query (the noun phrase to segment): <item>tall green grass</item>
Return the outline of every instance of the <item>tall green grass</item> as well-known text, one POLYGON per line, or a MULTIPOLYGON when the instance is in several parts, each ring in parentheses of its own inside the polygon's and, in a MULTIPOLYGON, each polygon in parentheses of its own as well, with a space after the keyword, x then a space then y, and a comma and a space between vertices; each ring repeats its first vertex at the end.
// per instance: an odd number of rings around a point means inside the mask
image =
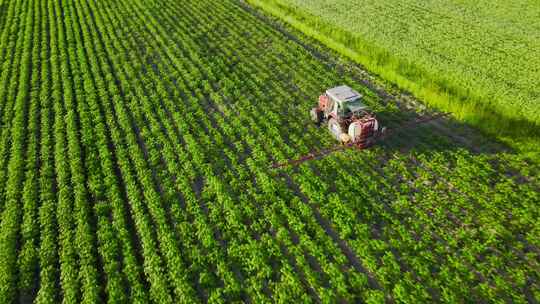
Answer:
POLYGON ((414 57, 406 60, 398 58, 387 51, 366 41, 361 37, 332 25, 318 17, 301 10, 290 7, 278 0, 247 0, 247 2, 281 19, 306 35, 319 41, 328 47, 362 65, 369 71, 402 89, 408 91, 427 104, 443 111, 450 112, 457 120, 471 125, 521 151, 535 151, 540 150, 540 122, 528 120, 518 113, 520 109, 491 104, 483 96, 487 95, 481 88, 467 89, 455 85, 444 75, 431 73, 415 64, 414 57))

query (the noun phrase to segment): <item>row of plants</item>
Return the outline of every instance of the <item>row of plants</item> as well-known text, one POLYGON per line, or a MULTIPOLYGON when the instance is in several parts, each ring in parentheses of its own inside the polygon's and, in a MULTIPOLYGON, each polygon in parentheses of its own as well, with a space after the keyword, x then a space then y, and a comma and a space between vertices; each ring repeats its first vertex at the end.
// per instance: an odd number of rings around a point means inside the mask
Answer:
POLYGON ((17 68, 13 73, 18 79, 13 88, 10 88, 8 98, 13 98, 13 108, 9 108, 7 103, 5 109, 8 117, 13 118, 7 127, 11 128, 8 148, 10 156, 6 167, 2 168, 5 172, 5 182, 3 188, 2 204, 3 208, 1 216, 2 220, 0 224, 0 270, 3 274, 0 279, 0 298, 13 298, 16 294, 17 261, 18 241, 18 236, 22 222, 22 209, 19 205, 21 201, 21 190, 24 184, 25 170, 25 161, 28 131, 26 121, 29 115, 28 101, 30 96, 32 68, 32 48, 34 32, 34 8, 33 3, 28 3, 26 14, 21 16, 21 25, 22 31, 17 41, 22 51, 17 68))

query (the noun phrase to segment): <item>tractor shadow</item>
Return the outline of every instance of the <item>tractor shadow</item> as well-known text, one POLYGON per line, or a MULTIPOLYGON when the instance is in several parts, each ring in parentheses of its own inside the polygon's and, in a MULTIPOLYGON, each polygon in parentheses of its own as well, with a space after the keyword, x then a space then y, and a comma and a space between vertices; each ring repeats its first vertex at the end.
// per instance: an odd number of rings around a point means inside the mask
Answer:
MULTIPOLYGON (((429 122, 401 129, 399 125, 427 116, 437 115, 436 113, 418 114, 411 111, 404 113, 405 119, 401 121, 389 120, 385 125, 385 118, 389 117, 383 113, 378 114, 383 124, 396 131, 378 145, 387 151, 396 150, 406 153, 415 149, 426 153, 433 152, 450 152, 456 150, 464 150, 474 155, 485 154, 489 155, 502 153, 511 154, 520 154, 524 151, 518 151, 504 142, 469 125, 459 121, 450 116, 442 117, 429 122)), ((527 120, 510 120, 504 117, 505 126, 501 125, 500 132, 501 137, 511 138, 515 146, 526 146, 525 151, 536 152, 540 151, 538 144, 540 140, 540 127, 534 126, 527 120), (528 130, 520 134, 519 130, 528 130)))
POLYGON ((450 116, 440 117, 424 123, 414 124, 413 122, 422 118, 436 115, 438 113, 433 113, 419 114, 411 111, 409 112, 403 112, 399 120, 390 118, 385 112, 377 113, 380 123, 388 128, 389 134, 377 143, 377 146, 387 153, 400 153, 407 154, 414 151, 426 153, 435 152, 449 152, 457 150, 465 150, 472 154, 483 154, 516 153, 511 147, 500 141, 484 134, 478 130, 466 124, 460 122, 454 119, 450 116))

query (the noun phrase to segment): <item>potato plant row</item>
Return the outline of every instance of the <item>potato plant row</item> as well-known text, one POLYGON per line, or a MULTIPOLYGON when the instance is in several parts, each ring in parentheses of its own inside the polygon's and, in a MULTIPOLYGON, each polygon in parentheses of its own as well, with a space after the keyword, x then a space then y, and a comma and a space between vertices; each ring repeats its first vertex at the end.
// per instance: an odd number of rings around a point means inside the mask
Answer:
POLYGON ((380 92, 360 84, 361 72, 344 70, 332 53, 318 54, 308 47, 314 42, 259 18, 237 1, 77 0, 22 0, 5 3, 5 26, 0 29, 0 258, 0 298, 2 302, 71 303, 223 303, 227 302, 284 303, 479 301, 531 302, 539 299, 539 274, 538 164, 487 139, 481 149, 470 143, 483 136, 448 119, 405 131, 366 151, 349 150, 318 160, 278 170, 269 169, 273 162, 287 160, 334 144, 326 129, 310 125, 308 111, 325 88, 347 83, 359 91, 384 125, 395 128, 420 115, 397 100, 382 97, 380 92))

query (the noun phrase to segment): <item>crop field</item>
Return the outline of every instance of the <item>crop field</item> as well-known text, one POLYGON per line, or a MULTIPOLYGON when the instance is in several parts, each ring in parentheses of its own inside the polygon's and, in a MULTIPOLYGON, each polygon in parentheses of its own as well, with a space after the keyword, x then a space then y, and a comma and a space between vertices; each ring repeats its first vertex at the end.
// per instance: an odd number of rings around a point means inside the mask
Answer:
POLYGON ((493 302, 534 303, 540 301, 540 160, 532 154, 521 153, 449 117, 399 132, 402 124, 435 112, 407 94, 388 89, 354 63, 339 58, 331 51, 241 1, 109 0, 17 0, 0 2, 0 303, 231 303, 352 303, 493 302), (398 132, 368 150, 348 150, 295 166, 271 170, 272 163, 295 158, 336 144, 325 129, 310 124, 308 112, 324 89, 346 83, 360 92, 383 125, 398 132))
POLYGON ((337 1, 321 0, 247 0, 258 5, 270 7, 282 15, 292 16, 299 22, 301 27, 320 32, 329 45, 342 44, 341 48, 357 52, 360 62, 389 80, 424 98, 427 102, 458 114, 463 119, 497 135, 507 129, 527 129, 538 136, 540 123, 540 89, 538 85, 540 60, 540 6, 537 2, 524 0, 514 1, 496 1, 398 0, 341 0, 337 1), (534 129, 524 121, 537 125, 534 129))

